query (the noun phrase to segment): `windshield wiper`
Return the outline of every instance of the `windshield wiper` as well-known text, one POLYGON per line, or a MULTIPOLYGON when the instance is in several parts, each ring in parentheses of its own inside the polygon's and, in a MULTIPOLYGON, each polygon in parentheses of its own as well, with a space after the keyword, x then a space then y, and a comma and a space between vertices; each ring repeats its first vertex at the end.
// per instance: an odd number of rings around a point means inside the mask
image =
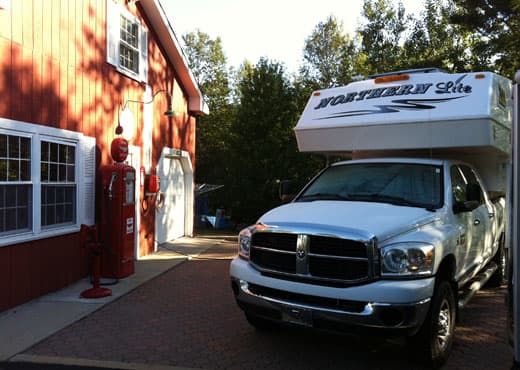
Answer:
POLYGON ((376 193, 372 193, 368 194, 357 194, 355 195, 349 194, 349 199, 363 201, 388 203, 396 205, 416 207, 423 207, 423 205, 418 204, 414 202, 410 201, 405 198, 397 196, 388 195, 376 193))
POLYGON ((300 201, 305 201, 324 200, 351 200, 349 197, 343 196, 339 194, 331 193, 315 193, 311 194, 307 194, 302 196, 297 200, 300 201))
POLYGON ((361 194, 349 194, 345 196, 335 193, 314 193, 303 195, 296 201, 333 200, 352 201, 358 201, 379 202, 402 206, 416 207, 425 209, 432 212, 436 212, 436 208, 432 205, 418 204, 420 203, 413 202, 403 197, 375 193, 361 194))
POLYGON ((393 204, 400 205, 417 206, 417 204, 408 200, 405 198, 397 196, 386 195, 382 194, 379 194, 375 193, 377 194, 371 194, 371 198, 372 197, 379 200, 393 204))
POLYGON ((423 208, 431 212, 436 212, 436 208, 434 208, 434 205, 414 202, 402 197, 388 195, 380 194, 370 194, 383 202, 387 202, 391 204, 397 205, 408 206, 412 207, 423 208))

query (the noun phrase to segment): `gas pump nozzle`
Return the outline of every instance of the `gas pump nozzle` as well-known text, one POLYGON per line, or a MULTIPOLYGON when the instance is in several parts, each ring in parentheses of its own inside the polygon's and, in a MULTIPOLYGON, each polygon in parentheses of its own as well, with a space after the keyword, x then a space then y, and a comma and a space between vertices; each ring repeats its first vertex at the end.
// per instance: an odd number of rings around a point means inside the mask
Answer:
POLYGON ((113 172, 111 176, 110 182, 108 188, 108 197, 111 201, 113 197, 113 185, 116 180, 117 182, 117 178, 118 176, 116 172, 113 172))

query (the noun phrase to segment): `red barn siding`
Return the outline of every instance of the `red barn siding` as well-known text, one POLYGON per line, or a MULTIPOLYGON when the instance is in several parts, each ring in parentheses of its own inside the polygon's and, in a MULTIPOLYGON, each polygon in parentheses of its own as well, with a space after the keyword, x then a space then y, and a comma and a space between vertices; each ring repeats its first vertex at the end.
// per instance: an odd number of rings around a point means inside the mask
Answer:
POLYGON ((11 265, 12 283, 17 289, 12 289, 11 298, 14 305, 20 304, 29 300, 34 296, 31 293, 34 288, 31 285, 32 281, 31 276, 32 275, 30 265, 35 259, 33 250, 31 250, 31 243, 26 243, 22 244, 18 244, 16 249, 13 249, 11 257, 11 265))
POLYGON ((12 301, 10 296, 12 288, 12 283, 11 278, 12 274, 11 271, 12 267, 11 262, 11 254, 12 248, 0 248, 0 292, 1 296, 0 301, 0 311, 4 310, 12 306, 13 306, 12 301))
MULTIPOLYGON (((106 0, 17 0, 10 2, 10 9, 0 10, 0 82, 3 94, 0 100, 0 117, 81 132, 88 136, 95 136, 102 163, 110 162, 108 151, 122 106, 127 99, 142 101, 145 86, 117 72, 114 67, 106 63, 106 0)), ((77 233, 13 245, 0 247, 0 311, 58 289, 87 275, 88 271, 87 251, 80 247, 77 233)), ((149 84, 154 92, 165 89, 173 92, 173 108, 182 114, 175 117, 166 117, 161 114, 168 109, 169 101, 165 94, 158 94, 153 102, 154 120, 152 166, 156 166, 163 147, 172 147, 188 151, 194 166, 195 162, 195 119, 187 114, 188 99, 176 79, 172 65, 166 59, 153 30, 149 29, 149 84)), ((154 252, 154 210, 152 206, 149 211, 141 214, 140 256, 154 252)), ((142 127, 143 104, 129 103, 140 131, 142 127)), ((137 4, 120 1, 149 28, 137 4)), ((136 139, 129 144, 142 147, 141 132, 137 131, 136 139)))
POLYGON ((33 298, 53 291, 63 286, 78 280, 87 273, 87 264, 86 251, 80 247, 77 233, 38 241, 19 244, 15 246, 0 248, 0 262, 2 282, 0 286, 3 292, 10 292, 6 299, 0 299, 0 309, 11 307, 25 302, 33 298))

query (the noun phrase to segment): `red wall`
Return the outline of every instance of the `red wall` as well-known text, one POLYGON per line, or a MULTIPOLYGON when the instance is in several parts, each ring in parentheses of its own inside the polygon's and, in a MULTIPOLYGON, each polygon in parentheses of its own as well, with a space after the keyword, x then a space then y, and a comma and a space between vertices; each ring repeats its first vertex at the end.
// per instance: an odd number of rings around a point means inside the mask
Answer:
MULTIPOLYGON (((141 100, 146 86, 117 72, 114 67, 106 63, 106 0, 12 0, 9 9, 0 9, 0 86, 2 93, 0 100, 0 117, 82 132, 86 135, 95 137, 100 154, 99 163, 109 163, 109 145, 113 138, 120 110, 126 99, 141 100)), ((80 248, 77 234, 26 243, 0 247, 0 310, 22 303, 40 295, 60 288, 86 275, 88 271, 88 261, 85 251, 80 248)), ((195 166, 195 118, 187 114, 187 98, 177 80, 171 65, 166 59, 138 5, 132 2, 120 1, 149 28, 149 68, 148 83, 154 92, 164 88, 173 91, 174 106, 181 114, 171 119, 162 115, 169 105, 165 94, 159 94, 154 101, 153 164, 155 168, 163 147, 171 147, 188 151, 195 166)), ((154 209, 141 215, 140 243, 142 256, 153 251, 154 209)), ((139 130, 142 126, 142 104, 133 104, 131 108, 139 130)), ((130 145, 142 146, 140 131, 130 145)))
POLYGON ((88 260, 85 249, 79 247, 78 234, 72 234, 64 236, 44 239, 39 241, 19 244, 7 247, 0 247, 0 311, 23 303, 34 298, 56 290, 87 275, 88 271, 88 260))

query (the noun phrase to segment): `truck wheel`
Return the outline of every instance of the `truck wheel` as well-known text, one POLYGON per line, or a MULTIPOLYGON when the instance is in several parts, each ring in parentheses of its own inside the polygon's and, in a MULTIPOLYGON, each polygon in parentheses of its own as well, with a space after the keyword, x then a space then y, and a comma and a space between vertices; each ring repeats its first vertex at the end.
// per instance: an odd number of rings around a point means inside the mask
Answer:
POLYGON ((494 288, 498 287, 505 283, 506 269, 507 260, 506 257, 506 251, 504 245, 504 240, 505 236, 502 234, 499 245, 499 247, 492 261, 497 264, 498 267, 485 286, 494 288))
POLYGON ((277 326, 274 322, 264 319, 263 318, 246 313, 245 315, 248 322, 251 325, 256 329, 260 331, 269 331, 273 330, 277 328, 277 326))
POLYGON ((420 330, 413 338, 412 344, 418 347, 419 352, 422 356, 421 359, 425 361, 434 368, 440 367, 447 359, 451 351, 453 341, 454 329, 456 317, 456 310, 454 294, 450 283, 446 281, 441 281, 436 288, 429 312, 420 330))

